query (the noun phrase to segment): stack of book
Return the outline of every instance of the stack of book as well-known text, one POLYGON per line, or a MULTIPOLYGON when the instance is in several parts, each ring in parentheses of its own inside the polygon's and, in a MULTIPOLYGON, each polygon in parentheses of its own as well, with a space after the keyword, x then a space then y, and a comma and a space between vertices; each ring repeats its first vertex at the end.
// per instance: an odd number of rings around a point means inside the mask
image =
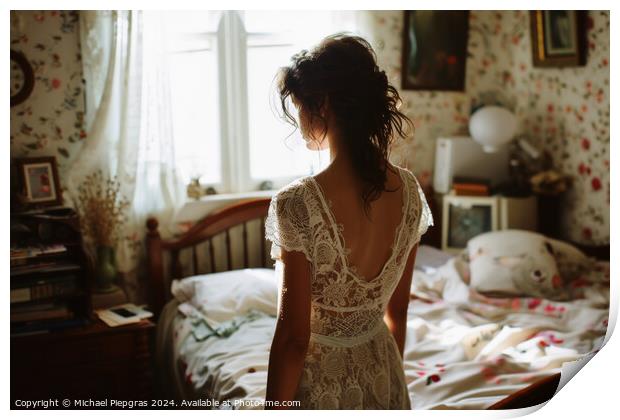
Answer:
POLYGON ((21 247, 11 247, 11 255, 10 259, 11 269, 10 294, 11 310, 10 314, 12 334, 34 333, 50 331, 81 324, 80 320, 76 321, 69 301, 80 293, 80 276, 82 272, 82 267, 70 258, 67 248, 62 244, 52 244, 21 247))
POLYGON ((85 251, 77 213, 72 208, 43 208, 30 211, 17 211, 11 213, 10 258, 10 304, 11 336, 53 332, 76 326, 86 325, 92 322, 92 306, 90 296, 90 282, 93 270, 91 259, 85 251))
POLYGON ((454 177, 452 188, 455 195, 464 196, 491 196, 491 188, 490 181, 485 179, 476 178, 454 177))

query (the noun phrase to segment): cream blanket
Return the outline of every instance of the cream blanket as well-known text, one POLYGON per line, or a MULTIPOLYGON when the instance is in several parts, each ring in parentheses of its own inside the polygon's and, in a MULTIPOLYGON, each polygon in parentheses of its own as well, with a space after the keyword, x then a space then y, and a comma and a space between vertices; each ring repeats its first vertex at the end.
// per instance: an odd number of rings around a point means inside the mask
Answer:
MULTIPOLYGON (((420 298, 411 300, 404 357, 404 366, 413 409, 483 409, 548 375, 561 372, 563 363, 574 361, 593 354, 603 345, 609 312, 609 264, 599 263, 594 271, 567 286, 584 290, 581 298, 573 301, 559 302, 533 298, 488 298, 470 290, 455 268, 455 259, 451 259, 432 274, 415 270, 411 293, 420 298)), ((157 353, 160 363, 167 369, 166 386, 172 382, 176 398, 195 399, 213 398, 219 401, 261 401, 264 397, 267 377, 268 357, 275 322, 277 287, 273 269, 248 269, 215 274, 190 277, 174 283, 172 289, 175 299, 167 305, 159 323, 157 353), (223 339, 210 334, 205 322, 213 329, 233 332, 223 339), (251 312, 251 319, 244 319, 251 312)), ((238 408, 254 408, 247 404, 238 408)))

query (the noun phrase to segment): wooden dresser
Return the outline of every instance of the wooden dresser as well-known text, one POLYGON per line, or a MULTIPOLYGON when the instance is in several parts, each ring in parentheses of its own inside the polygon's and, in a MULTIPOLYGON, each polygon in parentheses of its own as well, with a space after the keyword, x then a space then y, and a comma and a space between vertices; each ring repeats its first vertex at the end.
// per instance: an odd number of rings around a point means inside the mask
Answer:
POLYGON ((28 400, 56 398, 115 399, 127 400, 136 399, 150 399, 153 395, 153 363, 152 352, 154 348, 155 324, 147 319, 139 323, 117 327, 109 327, 97 318, 93 318, 93 324, 59 332, 17 337, 11 337, 11 403, 13 407, 17 399, 28 400))

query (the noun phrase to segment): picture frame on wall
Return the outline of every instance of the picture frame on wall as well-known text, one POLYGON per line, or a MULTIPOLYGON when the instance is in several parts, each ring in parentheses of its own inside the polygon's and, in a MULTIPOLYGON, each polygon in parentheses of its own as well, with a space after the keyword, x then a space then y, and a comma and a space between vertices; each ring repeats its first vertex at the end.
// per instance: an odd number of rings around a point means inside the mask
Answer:
POLYGON ((14 160, 17 168, 18 185, 21 196, 22 204, 29 207, 46 207, 63 205, 62 195, 56 160, 54 156, 46 156, 42 157, 38 157, 18 158, 14 160))
POLYGON ((465 74, 467 55, 467 46, 469 26, 469 12, 462 10, 410 10, 404 12, 404 21, 402 59, 402 89, 417 90, 452 91, 465 91, 465 74))
POLYGON ((499 201, 497 197, 493 196, 459 196, 451 194, 446 194, 443 198, 442 221, 442 249, 447 252, 458 253, 467 246, 467 242, 477 235, 499 229, 499 201))
POLYGON ((530 16, 533 62, 534 67, 573 67, 585 65, 587 60, 587 34, 586 30, 587 16, 588 11, 550 10, 530 11, 530 16))

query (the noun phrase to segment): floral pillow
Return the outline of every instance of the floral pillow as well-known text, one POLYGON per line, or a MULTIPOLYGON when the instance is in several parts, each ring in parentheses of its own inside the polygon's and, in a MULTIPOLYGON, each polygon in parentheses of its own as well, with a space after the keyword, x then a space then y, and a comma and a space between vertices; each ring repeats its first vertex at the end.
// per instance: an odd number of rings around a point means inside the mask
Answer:
POLYGON ((563 300, 569 298, 558 268, 551 243, 544 235, 528 231, 518 230, 504 230, 491 232, 476 236, 468 242, 467 249, 469 256, 470 287, 481 293, 503 296, 525 296, 538 297, 556 300, 563 300))

